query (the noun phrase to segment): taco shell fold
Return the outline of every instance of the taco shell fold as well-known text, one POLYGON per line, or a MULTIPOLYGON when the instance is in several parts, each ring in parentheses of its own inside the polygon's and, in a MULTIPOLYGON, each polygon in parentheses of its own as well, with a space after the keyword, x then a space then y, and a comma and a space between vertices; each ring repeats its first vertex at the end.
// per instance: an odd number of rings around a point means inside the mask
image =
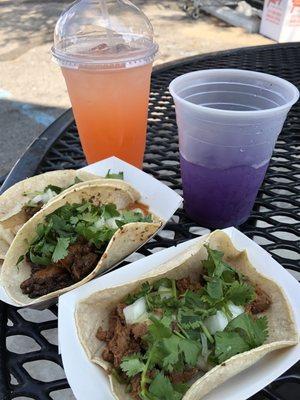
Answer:
POLYGON ((27 221, 27 217, 23 209, 23 208, 36 194, 36 192, 42 192, 49 184, 63 188, 67 188, 63 193, 72 189, 73 187, 68 187, 74 184, 76 178, 80 179, 83 184, 87 181, 95 179, 99 179, 99 177, 83 170, 58 170, 45 173, 28 178, 17 183, 4 192, 0 197, 0 259, 4 259, 6 253, 12 241, 18 231, 27 221))
POLYGON ((10 229, 6 229, 1 226, 1 223, 0 226, 0 260, 3 260, 10 246, 13 241, 15 236, 11 231, 10 229))
POLYGON ((28 222, 24 224, 15 237, 7 253, 1 271, 1 283, 7 293, 15 302, 21 306, 28 306, 47 301, 54 298, 63 293, 79 286, 90 280, 122 260, 138 248, 144 243, 158 230, 162 223, 160 219, 152 214, 153 222, 135 222, 126 224, 117 230, 108 244, 96 267, 90 274, 80 281, 68 287, 55 291, 43 296, 33 299, 22 293, 20 285, 23 281, 30 277, 31 269, 29 263, 24 260, 17 266, 17 262, 20 256, 26 254, 30 243, 36 238, 36 226, 45 221, 45 217, 66 204, 80 203, 86 200, 90 200, 96 205, 114 203, 118 210, 125 209, 129 204, 139 200, 140 194, 130 185, 124 181, 111 179, 100 179, 78 184, 72 189, 62 193, 56 197, 31 218, 28 222))
MULTIPOLYGON (((262 315, 266 315, 268 319, 269 335, 266 343, 252 350, 234 356, 200 376, 194 382, 184 396, 182 400, 198 400, 202 398, 216 387, 227 380, 255 363, 265 355, 274 350, 294 345, 298 343, 298 334, 292 312, 288 301, 282 288, 275 282, 259 273, 249 261, 246 251, 239 251, 233 245, 229 237, 223 231, 216 231, 209 235, 207 241, 212 249, 218 250, 224 253, 224 261, 231 265, 246 276, 253 285, 258 284, 270 297, 272 302, 270 308, 262 315)), ((102 290, 91 295, 78 303, 75 312, 75 318, 78 336, 83 347, 89 359, 107 371, 111 365, 100 356, 106 346, 105 342, 99 341, 96 337, 98 326, 108 329, 108 317, 113 308, 129 294, 134 292, 147 280, 150 284, 164 277, 178 279, 188 276, 198 275, 202 268, 202 261, 207 258, 207 252, 201 240, 188 249, 150 273, 135 281, 122 285, 102 290)), ((116 399, 123 400, 133 400, 125 391, 125 386, 109 375, 112 391, 116 399)))

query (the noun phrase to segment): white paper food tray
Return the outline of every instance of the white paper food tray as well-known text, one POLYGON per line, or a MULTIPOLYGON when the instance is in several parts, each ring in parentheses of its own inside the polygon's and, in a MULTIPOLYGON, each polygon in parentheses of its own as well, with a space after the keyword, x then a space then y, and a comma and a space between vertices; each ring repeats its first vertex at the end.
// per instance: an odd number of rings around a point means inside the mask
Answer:
MULTIPOLYGON (((99 366, 89 361, 81 345, 77 335, 74 317, 75 306, 78 301, 87 297, 94 292, 102 289, 132 281, 152 270, 189 247, 194 243, 208 237, 206 235, 201 238, 194 239, 151 255, 96 279, 70 292, 63 295, 59 298, 59 320, 58 324, 60 349, 66 376, 77 400, 113 400, 106 374, 99 366)), ((207 400, 245 400, 260 390, 271 382, 294 364, 300 359, 300 344, 292 347, 270 353, 257 363, 229 380, 214 390, 203 399, 207 400)), ((250 260, 259 272, 277 281, 285 291, 293 310, 297 326, 300 331, 300 309, 299 305, 300 291, 300 283, 277 262, 266 251, 235 228, 229 228, 224 230, 231 238, 235 247, 240 250, 247 249, 250 260)))
MULTIPOLYGON (((172 216, 182 203, 183 200, 181 196, 173 190, 150 175, 135 167, 115 157, 111 157, 90 165, 82 169, 103 177, 107 174, 108 170, 112 173, 117 173, 121 171, 124 173, 124 180, 132 185, 141 195, 140 201, 146 204, 153 213, 161 218, 165 222, 159 230, 161 230, 165 224, 172 216)), ((0 300, 11 305, 18 306, 6 293, 4 289, 0 286, 0 300)), ((32 308, 44 308, 53 303, 53 299, 49 302, 40 303, 32 306, 32 308)), ((154 236, 159 232, 156 232, 154 236)))

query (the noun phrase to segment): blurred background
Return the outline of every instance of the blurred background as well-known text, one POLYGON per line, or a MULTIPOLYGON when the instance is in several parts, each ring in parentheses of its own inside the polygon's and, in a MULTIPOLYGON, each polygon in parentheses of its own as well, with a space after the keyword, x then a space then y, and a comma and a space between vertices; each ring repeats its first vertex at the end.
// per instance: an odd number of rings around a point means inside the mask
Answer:
MULTIPOLYGON (((54 26, 62 10, 73 1, 57 0, 0 0, 0 137, 1 141, 0 152, 0 176, 5 175, 30 143, 51 123, 70 106, 65 84, 59 69, 51 60, 50 50, 52 43, 54 26)), ((237 27, 224 22, 228 17, 222 20, 213 16, 214 10, 196 7, 194 1, 158 0, 133 0, 147 15, 151 20, 160 49, 155 65, 193 55, 241 47, 268 44, 273 41, 251 31, 257 30, 253 27, 262 7, 262 1, 219 1, 227 6, 229 21, 232 16, 244 27, 237 27), (228 11, 238 8, 239 14, 235 15, 228 11), (241 22, 240 15, 248 17, 241 22), (250 6, 257 7, 258 11, 254 9, 250 6)), ((207 8, 215 1, 207 1, 207 8)))

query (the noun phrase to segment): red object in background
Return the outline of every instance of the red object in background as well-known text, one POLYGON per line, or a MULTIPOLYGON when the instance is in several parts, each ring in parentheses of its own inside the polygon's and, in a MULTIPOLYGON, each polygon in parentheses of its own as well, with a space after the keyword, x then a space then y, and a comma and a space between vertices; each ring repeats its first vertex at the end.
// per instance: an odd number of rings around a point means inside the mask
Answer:
MULTIPOLYGON (((281 1, 282 0, 269 0, 268 5, 269 6, 272 4, 276 5, 280 5, 281 1)), ((294 0, 296 1, 298 0, 294 0)))
POLYGON ((282 42, 296 42, 300 40, 300 0, 265 0, 260 29, 260 33, 272 39, 282 42))
MULTIPOLYGON (((270 6, 272 4, 276 5, 280 5, 280 4, 282 0, 269 0, 268 2, 268 6, 270 6)), ((300 7, 300 0, 292 0, 293 6, 292 11, 292 13, 295 7, 300 7)))

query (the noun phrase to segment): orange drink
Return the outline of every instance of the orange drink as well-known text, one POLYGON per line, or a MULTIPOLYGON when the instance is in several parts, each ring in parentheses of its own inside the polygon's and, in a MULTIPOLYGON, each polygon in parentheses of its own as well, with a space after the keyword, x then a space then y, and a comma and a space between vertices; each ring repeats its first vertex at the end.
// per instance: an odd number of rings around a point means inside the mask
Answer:
POLYGON ((140 168, 142 167, 146 138, 148 101, 149 97, 151 69, 158 47, 153 38, 153 29, 150 22, 143 12, 128 0, 75 0, 63 13, 56 24, 52 52, 53 58, 60 66, 66 82, 83 149, 88 163, 92 163, 111 156, 116 156, 140 168))
POLYGON ((148 104, 152 63, 135 67, 104 69, 88 69, 80 68, 76 69, 62 68, 63 73, 67 86, 83 149, 88 163, 94 162, 114 155, 140 168, 142 165, 146 139, 148 104))

